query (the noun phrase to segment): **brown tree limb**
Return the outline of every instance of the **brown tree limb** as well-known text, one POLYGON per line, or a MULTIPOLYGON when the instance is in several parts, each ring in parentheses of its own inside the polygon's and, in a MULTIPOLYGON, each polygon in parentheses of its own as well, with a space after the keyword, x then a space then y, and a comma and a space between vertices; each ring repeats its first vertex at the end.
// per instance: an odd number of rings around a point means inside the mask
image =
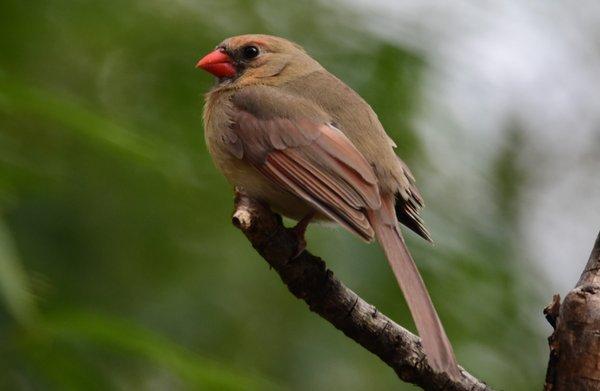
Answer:
POLYGON ((434 372, 428 365, 418 337, 394 322, 341 283, 326 266, 323 260, 305 251, 295 258, 298 246, 297 235, 283 226, 280 216, 272 212, 269 207, 238 193, 235 202, 235 209, 232 220, 234 225, 240 229, 259 253, 279 275, 290 291, 298 298, 304 300, 312 311, 318 314, 359 344, 377 356, 393 369, 401 379, 419 386, 426 390, 469 391, 492 391, 487 385, 463 370, 461 378, 456 380, 449 378, 447 374, 434 372))
POLYGON ((569 292, 561 305, 559 296, 555 295, 552 302, 544 311, 546 317, 555 330, 549 338, 550 354, 545 386, 545 391, 561 391, 565 390, 574 391, 600 390, 600 233, 599 233, 587 264, 575 288, 569 292))

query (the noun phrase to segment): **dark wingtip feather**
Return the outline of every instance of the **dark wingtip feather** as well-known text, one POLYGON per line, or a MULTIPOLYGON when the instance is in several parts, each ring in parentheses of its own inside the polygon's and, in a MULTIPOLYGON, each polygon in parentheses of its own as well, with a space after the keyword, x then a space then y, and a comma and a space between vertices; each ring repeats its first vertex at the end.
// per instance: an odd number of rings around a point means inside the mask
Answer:
POLYGON ((404 225, 420 236, 428 242, 434 244, 431 235, 425 226, 423 220, 419 214, 420 213, 422 202, 412 194, 409 200, 404 200, 399 194, 396 198, 395 210, 398 220, 404 225))
POLYGON ((424 206, 424 200, 419 190, 416 185, 414 177, 407 165, 398 157, 398 161, 401 166, 407 182, 404 186, 404 190, 396 194, 395 201, 395 210, 398 221, 410 229, 428 242, 434 244, 431 235, 425 226, 424 222, 420 215, 420 211, 424 206))
POLYGON ((430 233, 425 226, 421 218, 416 218, 410 214, 404 211, 401 205, 397 205, 396 212, 398 220, 404 225, 410 229, 428 242, 434 244, 430 233))

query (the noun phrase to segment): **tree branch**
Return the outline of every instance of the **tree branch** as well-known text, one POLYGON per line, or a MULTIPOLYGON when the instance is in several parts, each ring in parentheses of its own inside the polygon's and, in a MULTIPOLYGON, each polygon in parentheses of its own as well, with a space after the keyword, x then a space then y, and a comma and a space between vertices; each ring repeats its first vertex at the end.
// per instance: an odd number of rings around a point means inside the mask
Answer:
POLYGON ((235 209, 232 220, 233 224, 243 232, 260 255, 274 268, 293 295, 307 303, 311 311, 318 314, 359 344, 377 356, 392 368, 401 379, 419 386, 427 390, 463 391, 492 391, 487 385, 463 370, 461 379, 453 380, 443 373, 436 373, 428 366, 419 338, 394 322, 341 283, 326 266, 323 260, 304 250, 297 258, 293 257, 298 247, 297 237, 291 230, 284 227, 280 216, 272 212, 269 207, 238 193, 235 202, 235 209))
POLYGON ((553 302, 543 311, 549 322, 555 329, 554 333, 548 338, 550 347, 550 357, 546 376, 545 391, 558 391, 567 390, 572 391, 595 390, 600 389, 600 233, 599 233, 586 266, 575 288, 569 292, 561 306, 559 295, 554 295, 553 302))

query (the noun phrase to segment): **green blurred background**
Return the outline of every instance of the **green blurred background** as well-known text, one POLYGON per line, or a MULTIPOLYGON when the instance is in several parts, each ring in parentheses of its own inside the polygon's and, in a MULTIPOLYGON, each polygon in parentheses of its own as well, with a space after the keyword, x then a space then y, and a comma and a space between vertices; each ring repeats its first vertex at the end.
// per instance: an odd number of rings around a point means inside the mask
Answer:
MULTIPOLYGON (((445 60, 428 52, 437 42, 428 40, 421 24, 432 15, 426 10, 407 14, 404 34, 364 21, 378 17, 359 2, 195 1, 1 1, 0 11, 0 390, 372 390, 415 389, 399 382, 391 369, 342 335, 291 296, 275 274, 230 223, 233 192, 213 167, 204 145, 201 115, 204 94, 214 81, 194 68, 196 60, 227 36, 251 32, 281 35, 299 42, 326 67, 353 87, 372 105, 398 146, 398 152, 414 169, 428 205, 425 216, 438 245, 430 247, 410 233, 407 238, 463 366, 498 389, 527 390, 541 388, 546 360, 546 328, 540 312, 551 292, 563 287, 546 287, 547 277, 525 248, 522 199, 533 184, 528 160, 521 160, 528 136, 527 125, 509 113, 496 120, 503 130, 494 136, 493 153, 473 157, 460 177, 449 175, 430 146, 443 140, 448 165, 465 157, 453 149, 464 123, 452 105, 462 102, 444 98, 431 81, 445 60), (434 110, 431 97, 441 97, 436 107, 443 115, 429 127, 422 115, 434 110), (481 184, 465 193, 471 177, 483 178, 481 184)), ((322 257, 345 283, 399 323, 415 329, 380 249, 361 243, 343 231, 311 225, 307 247, 322 257)), ((486 89, 471 85, 474 94, 487 94, 486 89)), ((403 2, 412 11, 415 2, 403 2)), ((582 252, 588 252, 586 235, 582 252)))

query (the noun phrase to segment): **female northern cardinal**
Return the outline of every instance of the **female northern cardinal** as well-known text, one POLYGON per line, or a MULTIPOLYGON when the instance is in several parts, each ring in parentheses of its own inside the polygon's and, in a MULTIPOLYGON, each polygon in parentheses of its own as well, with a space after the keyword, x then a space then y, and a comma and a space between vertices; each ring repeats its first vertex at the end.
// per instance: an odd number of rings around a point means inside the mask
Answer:
POLYGON ((196 64, 218 78, 218 84, 207 94, 204 112, 205 136, 208 148, 217 167, 233 185, 242 189, 249 196, 266 202, 275 210, 289 217, 299 220, 298 231, 301 236, 310 219, 333 220, 368 242, 377 238, 383 249, 410 308, 431 366, 454 377, 460 374, 452 348, 417 269, 405 245, 399 226, 399 221, 429 241, 430 237, 419 214, 424 203, 409 169, 394 153, 395 144, 386 133, 373 110, 357 93, 327 71, 298 45, 282 38, 264 35, 245 35, 228 38, 196 64))

